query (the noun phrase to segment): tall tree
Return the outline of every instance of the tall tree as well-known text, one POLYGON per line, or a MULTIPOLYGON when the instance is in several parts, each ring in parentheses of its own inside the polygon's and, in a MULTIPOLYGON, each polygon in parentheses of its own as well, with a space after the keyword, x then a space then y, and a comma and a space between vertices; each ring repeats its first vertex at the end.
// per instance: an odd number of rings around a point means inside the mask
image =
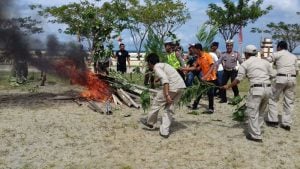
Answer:
POLYGON ((272 8, 272 6, 268 6, 266 9, 262 9, 261 6, 263 2, 263 0, 250 1, 251 0, 238 0, 238 2, 236 5, 235 2, 231 0, 222 0, 224 7, 225 8, 221 7, 214 3, 209 4, 209 8, 207 11, 207 15, 209 16, 209 20, 208 23, 215 26, 219 28, 219 33, 223 36, 224 40, 231 39, 237 34, 238 34, 241 29, 241 27, 246 27, 249 23, 253 23, 260 17, 267 14, 272 8))
POLYGON ((291 52, 298 46, 300 45, 300 25, 298 24, 287 24, 283 22, 276 23, 270 22, 272 23, 267 24, 267 29, 253 28, 252 28, 251 32, 256 33, 267 33, 271 35, 273 39, 280 41, 280 40, 284 40, 287 42, 288 46, 288 50, 291 52))
POLYGON ((203 45, 203 49, 206 51, 209 51, 210 49, 211 43, 213 42, 214 38, 217 34, 218 32, 218 28, 213 26, 208 26, 207 24, 203 24, 198 31, 198 34, 197 32, 196 36, 199 42, 203 45))
POLYGON ((152 33, 156 34, 163 41, 165 41, 167 37, 168 37, 181 26, 189 19, 190 19, 190 15, 188 9, 186 8, 186 4, 178 0, 174 2, 175 1, 169 0, 145 0, 145 3, 137 3, 132 6, 129 11, 129 28, 136 50, 140 53, 144 41, 147 37, 147 35, 150 29, 152 30, 152 33))
POLYGON ((191 18, 187 7, 185 3, 181 2, 180 0, 176 0, 175 2, 172 0, 145 0, 146 5, 155 20, 153 24, 151 25, 151 29, 155 32, 153 33, 157 34, 164 42, 170 33, 170 32, 173 33, 189 20, 191 18))
POLYGON ((151 10, 148 9, 150 8, 147 8, 138 3, 139 4, 135 4, 129 11, 129 17, 128 28, 130 32, 134 46, 138 54, 139 53, 140 53, 142 49, 144 42, 145 39, 147 39, 147 35, 150 29, 150 26, 153 24, 154 20, 153 16, 151 14, 151 10))
POLYGON ((105 45, 109 43, 113 36, 114 31, 119 31, 123 30, 126 26, 124 20, 126 20, 126 16, 122 15, 122 11, 126 11, 125 5, 122 0, 112 0, 110 3, 106 2, 100 3, 101 0, 94 0, 94 3, 87 0, 83 0, 77 3, 71 3, 57 7, 56 6, 44 8, 40 6, 32 6, 33 9, 37 7, 43 8, 39 11, 40 15, 55 17, 53 19, 49 19, 50 22, 55 23, 62 23, 67 25, 67 27, 64 31, 64 33, 72 35, 77 35, 79 43, 85 40, 89 43, 89 48, 95 60, 98 60, 99 58, 106 57, 105 45))
POLYGON ((146 55, 150 54, 151 53, 156 53, 159 57, 161 62, 167 62, 166 57, 164 57, 163 49, 164 45, 164 42, 158 35, 154 34, 153 30, 151 29, 150 28, 148 35, 145 46, 146 55))

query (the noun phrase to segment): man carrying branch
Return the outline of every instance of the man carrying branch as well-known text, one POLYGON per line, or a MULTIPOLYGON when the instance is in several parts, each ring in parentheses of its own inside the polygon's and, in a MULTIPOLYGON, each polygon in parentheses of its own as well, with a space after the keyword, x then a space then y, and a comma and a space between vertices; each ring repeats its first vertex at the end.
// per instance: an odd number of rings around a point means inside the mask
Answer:
POLYGON ((171 107, 174 108, 173 104, 176 104, 179 100, 182 94, 184 89, 186 86, 183 80, 178 72, 170 65, 166 63, 159 63, 159 55, 152 53, 147 56, 146 61, 150 70, 153 70, 160 80, 163 86, 163 90, 159 91, 153 101, 150 112, 148 114, 147 119, 142 117, 141 123, 152 129, 157 122, 158 118, 158 113, 161 108, 164 108, 164 112, 162 116, 162 123, 160 127, 160 135, 165 138, 168 138, 170 132, 169 130, 171 123, 172 118, 171 115, 172 112, 171 107))
MULTIPOLYGON (((190 71, 199 70, 202 74, 201 80, 215 85, 216 83, 216 71, 213 69, 215 68, 213 59, 212 58, 209 54, 203 51, 202 50, 202 46, 199 42, 192 47, 193 49, 193 53, 196 55, 197 59, 192 67, 183 68, 180 70, 185 71, 190 71)), ((214 88, 210 88, 207 92, 209 104, 209 109, 203 113, 211 114, 214 113, 214 88)), ((197 109, 197 107, 202 96, 201 93, 194 101, 192 108, 193 110, 197 109)))
POLYGON ((246 115, 248 118, 248 129, 246 137, 249 140, 258 142, 262 142, 261 129, 260 129, 263 124, 264 120, 264 112, 268 103, 268 100, 271 95, 271 79, 275 76, 272 68, 268 61, 256 57, 257 52, 257 48, 253 45, 247 45, 244 52, 245 53, 246 61, 241 64, 239 68, 237 77, 235 79, 231 84, 222 86, 225 89, 229 89, 238 84, 245 76, 249 79, 250 83, 250 87, 246 105, 247 109, 246 110, 246 115))

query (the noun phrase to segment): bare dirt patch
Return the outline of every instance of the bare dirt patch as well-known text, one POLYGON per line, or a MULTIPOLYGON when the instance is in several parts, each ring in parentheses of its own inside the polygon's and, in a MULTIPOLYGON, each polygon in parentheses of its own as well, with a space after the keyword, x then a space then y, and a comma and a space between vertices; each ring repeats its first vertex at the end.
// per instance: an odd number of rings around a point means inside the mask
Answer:
MULTIPOLYGON (((229 105, 216 103, 216 112, 211 115, 202 114, 198 115, 188 114, 189 110, 184 107, 177 109, 174 119, 171 136, 167 139, 161 138, 156 130, 145 130, 138 120, 146 115, 142 109, 123 107, 113 107, 113 116, 104 115, 91 111, 84 101, 81 107, 71 101, 59 101, 49 99, 58 95, 67 95, 78 94, 82 89, 78 87, 59 84, 54 84, 39 88, 35 94, 27 91, 10 90, 0 91, 0 168, 82 168, 133 169, 162 168, 166 169, 191 168, 242 168, 257 169, 264 168, 293 169, 300 168, 300 139, 299 130, 300 126, 298 113, 299 109, 299 98, 296 99, 294 118, 294 124, 291 131, 287 132, 280 128, 263 127, 263 144, 247 141, 243 133, 245 125, 232 120, 232 113, 233 107, 229 105)), ((201 102, 201 111, 208 103, 204 98, 201 102)))

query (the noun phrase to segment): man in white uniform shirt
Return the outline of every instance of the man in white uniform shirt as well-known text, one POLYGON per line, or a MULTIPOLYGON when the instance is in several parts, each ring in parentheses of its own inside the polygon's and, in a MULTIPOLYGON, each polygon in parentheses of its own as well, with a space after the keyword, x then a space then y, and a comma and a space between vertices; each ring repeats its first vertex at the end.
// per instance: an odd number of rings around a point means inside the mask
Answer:
POLYGON ((238 70, 237 76, 233 82, 229 85, 225 85, 224 88, 227 89, 237 85, 245 77, 249 78, 250 84, 250 88, 248 94, 246 105, 247 109, 246 110, 246 115, 248 118, 248 128, 246 138, 251 141, 262 142, 261 127, 264 122, 264 114, 266 107, 268 103, 268 100, 271 94, 271 79, 275 76, 272 68, 268 61, 256 57, 257 51, 256 47, 253 45, 247 45, 244 52, 245 53, 246 61, 241 64, 238 70))
POLYGON ((296 93, 296 77, 298 70, 297 61, 297 57, 291 53, 287 49, 287 43, 284 41, 280 41, 277 46, 277 52, 268 60, 273 62, 276 68, 276 82, 272 86, 272 95, 269 101, 269 110, 268 115, 266 119, 266 124, 269 126, 275 127, 279 124, 278 113, 277 103, 281 94, 283 94, 283 109, 281 122, 280 127, 290 132, 292 121, 292 114, 294 106, 294 102, 296 93))
POLYGON ((177 70, 170 65, 166 63, 159 63, 159 59, 158 54, 152 53, 147 56, 146 61, 148 64, 149 69, 153 69, 156 75, 160 80, 163 86, 163 90, 159 91, 153 101, 150 112, 148 114, 147 119, 142 118, 141 123, 148 127, 153 128, 156 123, 157 123, 158 119, 158 113, 161 108, 164 108, 164 112, 162 116, 162 123, 160 127, 160 135, 165 138, 169 138, 171 121, 172 119, 171 114, 174 110, 169 107, 175 108, 171 104, 177 104, 186 86, 183 80, 177 70))

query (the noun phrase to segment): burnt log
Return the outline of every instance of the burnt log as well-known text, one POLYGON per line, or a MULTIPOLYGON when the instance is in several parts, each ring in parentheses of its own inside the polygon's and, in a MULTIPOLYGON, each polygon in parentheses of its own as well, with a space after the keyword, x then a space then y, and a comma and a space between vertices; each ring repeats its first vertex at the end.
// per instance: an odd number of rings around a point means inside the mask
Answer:
POLYGON ((128 98, 128 99, 135 108, 140 108, 141 106, 136 103, 128 94, 127 92, 126 92, 122 89, 119 90, 123 93, 124 96, 128 98))
POLYGON ((103 114, 105 112, 100 108, 99 103, 94 102, 96 101, 88 101, 89 104, 88 107, 99 113, 103 114))
POLYGON ((117 89, 117 93, 121 100, 124 101, 125 104, 129 107, 133 106, 132 105, 132 102, 125 96, 121 90, 122 89, 117 89))

